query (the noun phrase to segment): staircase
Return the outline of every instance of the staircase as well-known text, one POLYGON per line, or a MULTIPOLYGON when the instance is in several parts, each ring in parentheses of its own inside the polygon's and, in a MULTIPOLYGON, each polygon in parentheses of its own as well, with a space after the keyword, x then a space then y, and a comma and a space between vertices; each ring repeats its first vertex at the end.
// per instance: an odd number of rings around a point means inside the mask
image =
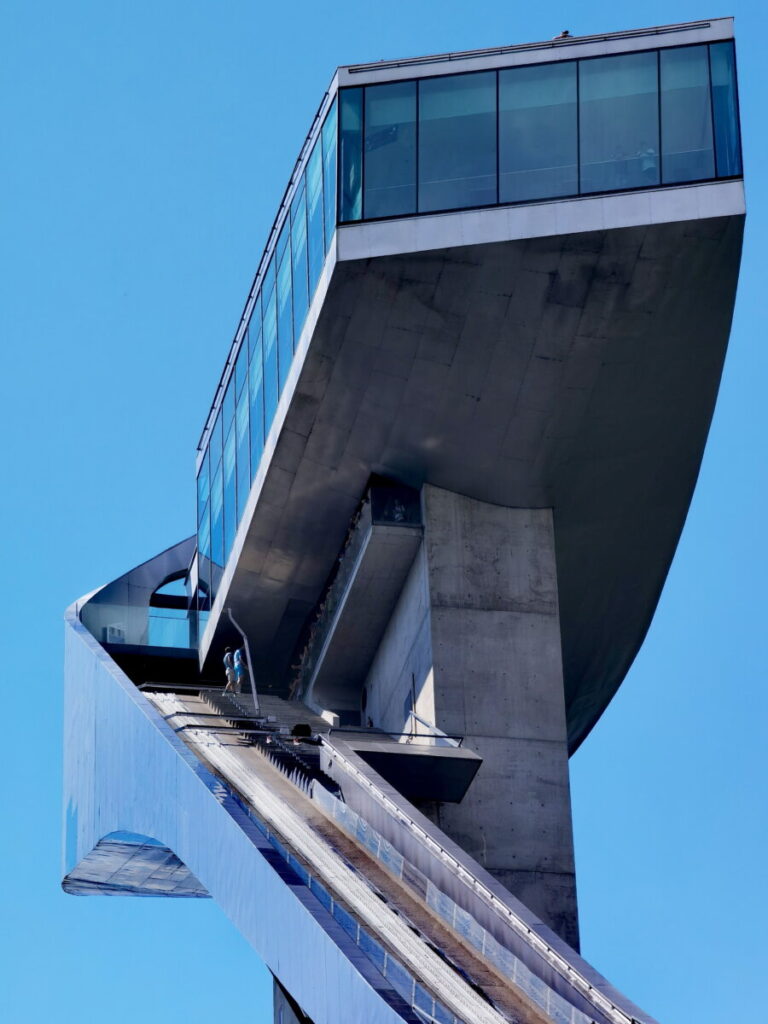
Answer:
POLYGON ((276 697, 260 698, 260 708, 257 714, 251 694, 230 693, 217 690, 200 690, 200 696, 212 710, 233 727, 242 729, 241 737, 252 745, 275 767, 303 792, 310 796, 312 783, 316 782, 337 797, 342 798, 340 787, 321 769, 318 735, 329 731, 329 724, 311 712, 302 703, 286 701, 276 697), (296 725, 308 725, 314 737, 312 741, 289 735, 296 725), (264 730, 256 733, 252 730, 264 730))

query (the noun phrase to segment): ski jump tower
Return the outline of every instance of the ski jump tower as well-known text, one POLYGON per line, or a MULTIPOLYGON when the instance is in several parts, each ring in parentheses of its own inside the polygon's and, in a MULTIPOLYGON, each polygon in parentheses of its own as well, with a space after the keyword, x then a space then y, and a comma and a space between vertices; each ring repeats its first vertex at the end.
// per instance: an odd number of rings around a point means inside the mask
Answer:
POLYGON ((732 23, 722 20, 339 68, 325 94, 281 204, 197 447, 197 534, 79 601, 67 613, 66 891, 216 898, 275 975, 275 1018, 281 1022, 555 1022, 619 1024, 650 1020, 579 957, 568 762, 621 684, 651 621, 689 507, 716 398, 733 310, 745 213, 732 23), (225 693, 221 663, 224 645, 245 647, 251 672, 244 693, 225 693))

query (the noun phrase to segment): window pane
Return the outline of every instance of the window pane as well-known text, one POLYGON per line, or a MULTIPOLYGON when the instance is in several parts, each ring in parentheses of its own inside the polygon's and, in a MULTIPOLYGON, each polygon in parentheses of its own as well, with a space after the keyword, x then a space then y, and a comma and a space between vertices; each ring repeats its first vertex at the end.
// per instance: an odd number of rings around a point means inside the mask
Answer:
POLYGON ((416 212, 416 82, 405 82, 365 88, 365 181, 364 218, 385 217, 416 212))
POLYGON ((290 215, 288 214, 285 218, 278 236, 275 259, 275 265, 279 268, 290 241, 290 215))
POLYGON ((203 559, 208 560, 210 557, 210 541, 211 537, 210 528, 210 507, 207 503, 202 512, 200 522, 198 537, 199 566, 203 559))
POLYGON ((222 435, 222 419, 221 408, 215 419, 209 444, 210 464, 212 468, 217 465, 221 457, 223 440, 222 435))
POLYGON ((496 158, 496 72, 481 73, 426 79, 419 82, 419 211, 444 210, 487 205, 497 202, 496 158))
POLYGON ((199 554, 207 559, 210 555, 210 509, 207 503, 201 514, 199 533, 199 554))
POLYGON ((343 89, 340 94, 340 114, 341 118, 340 135, 340 222, 360 220, 362 213, 362 88, 343 89))
POLYGON ((577 105, 577 66, 575 62, 512 69, 499 72, 499 124, 500 202, 511 202, 578 194, 577 105))
POLYGON ((323 214, 323 181, 321 145, 318 141, 307 164, 306 180, 308 223, 308 249, 309 297, 313 295, 322 270, 325 252, 323 214))
POLYGON ((252 356, 258 344, 260 350, 261 340, 261 295, 258 294, 255 301, 250 320, 248 334, 248 342, 249 360, 252 356))
POLYGON ((337 104, 335 100, 326 117, 322 131, 324 207, 325 229, 325 246, 327 251, 330 246, 336 224, 337 159, 337 104))
POLYGON ((247 377, 248 355, 248 342, 246 336, 243 340, 237 358, 235 366, 235 393, 237 399, 241 393, 247 377))
POLYGON ((740 148, 734 46, 729 42, 710 45, 713 109, 714 107, 715 139, 718 177, 741 175, 742 167, 740 148))
POLYGON ((237 524, 236 515, 236 493, 235 470, 236 457, 235 442, 235 429, 230 431, 224 447, 223 462, 223 490, 224 512, 224 554, 225 560, 229 556, 234 538, 237 524))
POLYGON ((306 317, 309 303, 307 255, 306 194, 303 186, 291 206, 291 239, 293 282, 293 318, 295 339, 298 339, 306 317))
POLYGON ((250 436, 251 480, 255 476, 264 445, 264 399, 261 332, 253 344, 249 378, 250 410, 250 436))
MULTIPOLYGON (((210 557, 211 537, 210 506, 206 505, 201 518, 198 534, 198 567, 199 587, 206 595, 210 593, 210 557)), ((205 606, 205 601, 201 604, 205 606)), ((200 602, 197 607, 201 606, 200 602)))
POLYGON ((236 452, 237 474, 237 521, 239 522, 243 513, 250 489, 249 417, 249 396, 247 388, 241 393, 236 412, 236 452))
POLYGON ((579 62, 580 86, 581 187, 583 193, 615 190, 659 184, 659 148, 657 52, 584 60, 579 62))
POLYGON ((222 406, 222 422, 223 432, 225 440, 234 419, 235 400, 234 395, 234 374, 230 376, 224 395, 222 406))
POLYGON ((201 516, 203 508, 208 504, 210 493, 209 458, 207 449, 203 457, 197 479, 197 508, 198 512, 197 519, 198 525, 201 521, 201 516))
POLYGON ((275 258, 273 254, 265 271, 260 291, 262 299, 262 305, 265 306, 274 291, 275 281, 275 258))
POLYGON ((709 82, 709 65, 706 45, 660 51, 662 158, 663 182, 668 183, 691 181, 715 177, 709 82))
POLYGON ((223 502, 222 465, 220 460, 212 475, 211 498, 211 560, 219 566, 224 566, 223 517, 223 502))
POLYGON ((293 333, 291 271, 291 259, 290 248, 288 248, 279 267, 277 277, 277 297, 279 389, 281 393, 291 365, 293 354, 293 333))
POLYGON ((278 372, 276 300, 273 292, 270 299, 264 304, 263 311, 264 376, 265 408, 265 432, 268 433, 277 407, 279 392, 278 372))

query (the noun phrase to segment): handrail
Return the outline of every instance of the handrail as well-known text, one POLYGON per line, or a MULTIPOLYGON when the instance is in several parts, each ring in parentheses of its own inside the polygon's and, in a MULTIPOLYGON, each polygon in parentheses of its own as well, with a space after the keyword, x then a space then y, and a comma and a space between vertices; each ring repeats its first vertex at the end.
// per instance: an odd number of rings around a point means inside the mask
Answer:
POLYGON ((350 761, 335 748, 331 748, 329 754, 343 763, 345 769, 381 803, 415 835, 450 865, 459 878, 489 905, 493 911, 506 920, 516 934, 526 942, 563 978, 617 1024, 639 1024, 638 1020, 616 1005, 589 982, 587 978, 571 964, 477 878, 448 851, 387 796, 350 761))
MULTIPOLYGON (((445 739, 459 747, 461 746, 464 738, 463 736, 451 735, 445 733, 432 723, 424 719, 411 709, 409 713, 409 717, 413 718, 416 722, 422 725, 430 731, 429 736, 435 739, 445 739)), ((418 737, 424 734, 416 733, 418 737)))
POLYGON ((371 729, 363 727, 345 726, 333 726, 329 728, 327 733, 319 735, 329 735, 337 733, 352 733, 357 735, 369 733, 378 734, 393 737, 406 737, 410 738, 423 739, 433 738, 440 739, 444 738, 454 742, 456 747, 461 747, 465 736, 456 734, 454 735, 442 733, 438 730, 439 735, 426 735, 410 731, 408 732, 400 732, 383 729, 371 729))

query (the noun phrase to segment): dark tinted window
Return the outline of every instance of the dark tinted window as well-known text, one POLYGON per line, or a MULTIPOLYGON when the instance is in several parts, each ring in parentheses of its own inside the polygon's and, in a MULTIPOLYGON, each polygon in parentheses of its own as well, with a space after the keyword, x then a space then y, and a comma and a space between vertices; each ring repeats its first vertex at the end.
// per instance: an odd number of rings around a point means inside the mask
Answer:
POLYGON ((326 252, 329 247, 335 230, 336 220, 337 158, 337 103, 335 100, 327 115, 322 130, 322 143, 323 159, 325 239, 326 252))
POLYGON ((342 90, 340 104, 340 169, 339 176, 340 222, 360 220, 362 214, 362 88, 342 90))
POLYGON ((656 185, 660 183, 659 161, 658 70, 656 52, 584 60, 579 62, 580 97, 581 191, 585 193, 656 185))
POLYGON ((277 341, 277 331, 276 298, 273 290, 271 297, 263 306, 264 379, 265 411, 265 419, 267 432, 274 416, 279 395, 277 341))
POLYGON ((307 313, 309 302, 309 295, 307 249, 307 214, 305 189, 302 188, 291 205, 291 238, 293 294, 293 316, 295 340, 298 340, 307 313))
POLYGON ((284 249, 282 261, 279 265, 277 275, 277 306, 279 389, 281 393, 291 365, 293 354, 293 323, 292 300, 291 258, 290 245, 284 249))
POLYGON ((253 345, 249 373, 250 412, 249 416, 250 436, 251 480, 255 476, 263 449, 265 433, 264 428, 264 398, 261 331, 253 345))
POLYGON ((577 89, 577 66, 575 62, 518 68, 499 72, 499 126, 500 202, 511 202, 576 194, 578 190, 577 89))
POLYGON ((235 431, 236 441, 237 506, 237 521, 241 518, 248 496, 250 488, 249 415, 249 397, 248 388, 245 388, 239 397, 236 413, 235 431))
POLYGON ((414 213, 416 208, 416 82, 405 82, 365 88, 365 135, 364 139, 365 167, 364 215, 367 219, 414 213))
POLYGON ((306 178, 308 232, 308 256, 309 292, 311 298, 321 273, 325 254, 323 204, 323 178, 321 145, 318 141, 307 165, 306 178))
POLYGON ((662 151, 662 176, 665 183, 692 181, 715 177, 710 92, 708 46, 698 46, 660 51, 662 151))
POLYGON ((735 72, 735 59, 733 43, 728 42, 710 45, 712 88, 717 168, 718 175, 724 177, 740 175, 742 171, 739 136, 737 90, 735 72))
POLYGON ((419 84, 419 211, 444 210, 486 205, 497 202, 496 161, 496 72, 479 73, 421 80, 419 84))

